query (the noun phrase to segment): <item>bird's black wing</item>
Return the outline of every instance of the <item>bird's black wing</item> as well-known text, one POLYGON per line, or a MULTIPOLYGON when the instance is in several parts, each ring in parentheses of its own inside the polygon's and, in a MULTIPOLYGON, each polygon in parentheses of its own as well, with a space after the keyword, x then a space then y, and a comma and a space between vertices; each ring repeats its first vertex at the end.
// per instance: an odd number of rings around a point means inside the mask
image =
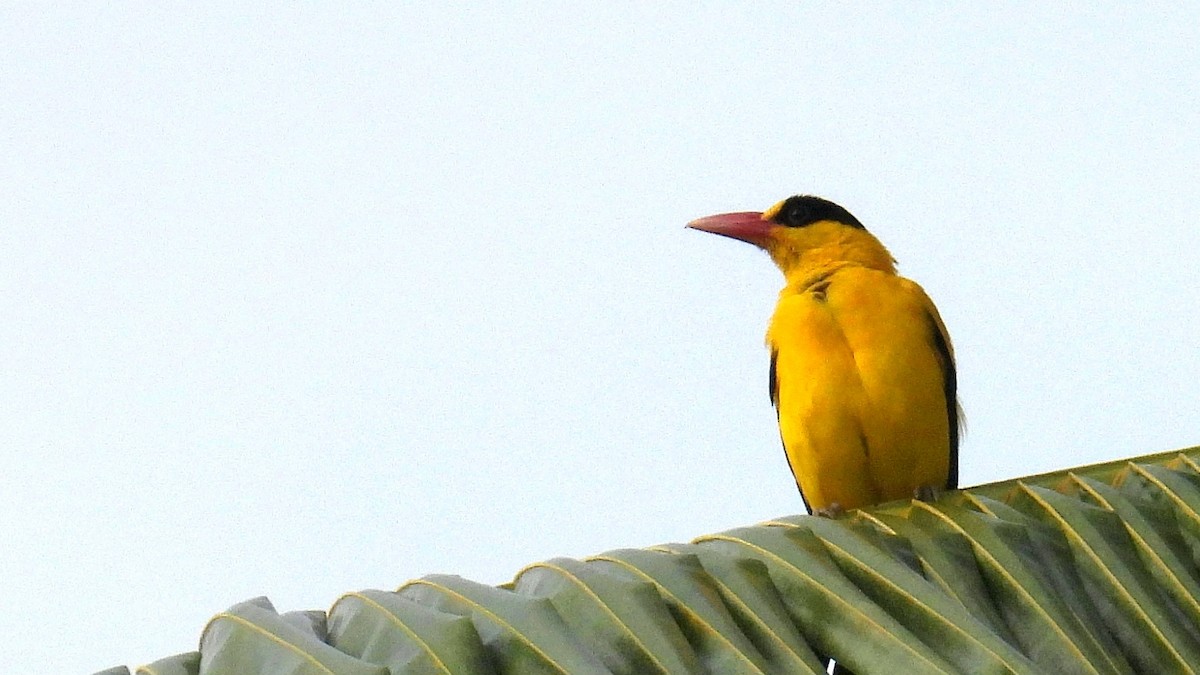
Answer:
POLYGON ((956 489, 958 482, 958 462, 961 413, 957 398, 957 381, 956 368, 951 345, 945 328, 935 309, 927 310, 926 317, 930 327, 932 341, 941 371, 948 423, 950 455, 946 489, 956 489))
POLYGON ((769 374, 769 394, 772 404, 778 412, 779 400, 779 395, 777 373, 777 368, 778 350, 773 348, 771 351, 769 374))
MULTIPOLYGON (((778 421, 779 415, 779 384, 777 372, 778 349, 772 348, 771 353, 769 372, 769 393, 772 403, 776 410, 778 421)), ((799 481, 796 475, 796 470, 787 455, 786 444, 782 439, 782 427, 780 430, 781 446, 784 450, 785 454, 785 459, 791 471, 801 497, 806 509, 810 513, 814 512, 806 497, 802 489, 799 489, 799 481)))

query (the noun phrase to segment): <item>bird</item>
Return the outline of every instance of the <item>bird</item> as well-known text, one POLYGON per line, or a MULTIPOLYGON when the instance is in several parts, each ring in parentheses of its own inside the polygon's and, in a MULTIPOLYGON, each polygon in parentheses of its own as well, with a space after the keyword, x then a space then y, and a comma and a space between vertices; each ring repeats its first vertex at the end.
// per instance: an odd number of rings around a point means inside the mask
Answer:
POLYGON ((806 508, 813 514, 837 518, 846 511, 895 500, 916 498, 928 501, 957 486, 961 409, 958 403, 956 367, 952 344, 936 306, 919 284, 898 274, 892 253, 841 205, 813 195, 794 195, 761 212, 724 213, 691 221, 687 227, 751 243, 767 253, 786 279, 767 329, 766 342, 770 355, 768 384, 786 457, 806 508))

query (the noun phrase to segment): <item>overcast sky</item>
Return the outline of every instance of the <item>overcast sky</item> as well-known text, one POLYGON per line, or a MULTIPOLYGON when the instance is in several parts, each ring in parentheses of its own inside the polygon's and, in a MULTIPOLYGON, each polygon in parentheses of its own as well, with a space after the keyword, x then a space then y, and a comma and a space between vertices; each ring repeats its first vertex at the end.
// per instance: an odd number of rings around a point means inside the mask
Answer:
POLYGON ((577 7, 390 3, 324 10, 285 2, 249 11, 243 3, 111 8, 30 5, 0 9, 0 533, 1 672, 88 672, 194 649, 205 621, 234 602, 267 594, 281 610, 326 609, 343 593, 442 572, 498 584, 532 561, 675 541, 802 511, 768 403, 763 335, 782 277, 753 247, 683 228, 691 218, 729 210, 758 210, 799 191, 835 199, 873 230, 938 304, 958 350, 960 391, 969 424, 960 459, 964 486, 1200 443, 1200 271, 1200 10, 1130 5, 1065 13, 1042 3, 771 6, 687 2, 577 7))

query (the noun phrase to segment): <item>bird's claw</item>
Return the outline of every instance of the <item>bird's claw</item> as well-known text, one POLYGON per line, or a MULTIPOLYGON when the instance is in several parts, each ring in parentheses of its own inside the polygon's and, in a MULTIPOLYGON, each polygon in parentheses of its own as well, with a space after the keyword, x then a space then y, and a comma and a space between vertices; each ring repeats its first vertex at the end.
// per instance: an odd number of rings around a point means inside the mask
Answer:
POLYGON ((937 500, 944 491, 928 485, 924 485, 917 487, 914 491, 914 499, 924 502, 933 502, 937 500))
POLYGON ((839 502, 833 502, 827 506, 816 510, 813 512, 815 516, 834 519, 844 515, 846 511, 839 502))

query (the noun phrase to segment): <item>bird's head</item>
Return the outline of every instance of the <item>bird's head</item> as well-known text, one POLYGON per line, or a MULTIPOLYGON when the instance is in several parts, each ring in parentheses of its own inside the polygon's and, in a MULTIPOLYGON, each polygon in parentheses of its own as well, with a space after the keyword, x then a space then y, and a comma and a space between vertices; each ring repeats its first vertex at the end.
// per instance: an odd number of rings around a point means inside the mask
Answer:
POLYGON ((894 271, 894 260, 878 240, 865 229, 861 222, 841 206, 819 197, 798 195, 787 198, 763 212, 740 212, 715 215, 688 222, 688 227, 748 242, 766 251, 786 275, 799 268, 844 261, 856 262, 871 267, 894 271))

